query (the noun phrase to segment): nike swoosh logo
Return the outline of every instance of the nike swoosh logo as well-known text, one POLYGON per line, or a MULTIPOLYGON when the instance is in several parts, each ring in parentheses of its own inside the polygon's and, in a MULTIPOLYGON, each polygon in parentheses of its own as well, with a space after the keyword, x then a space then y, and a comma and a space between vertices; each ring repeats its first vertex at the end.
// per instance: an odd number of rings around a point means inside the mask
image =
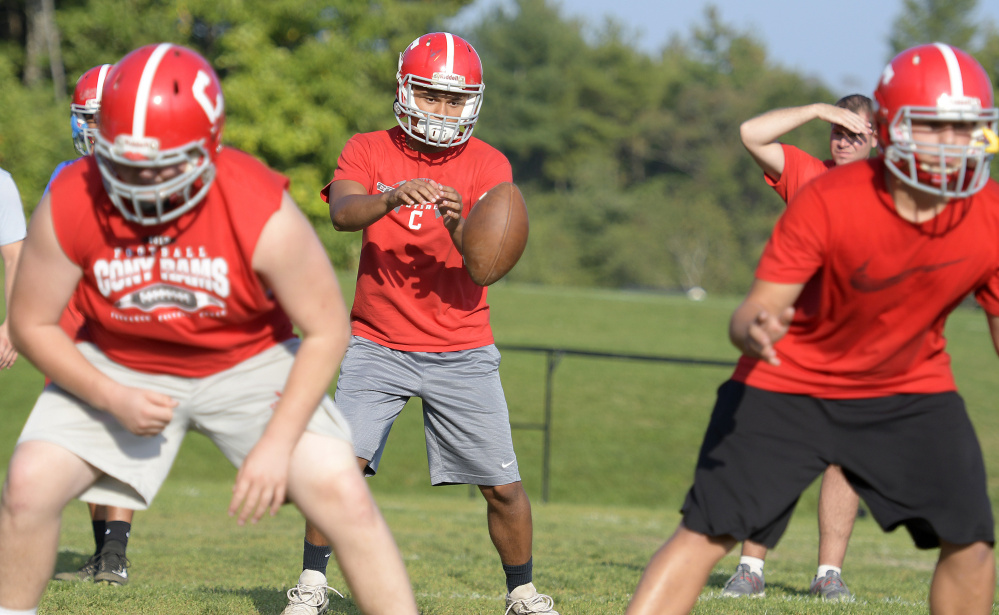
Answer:
POLYGON ((505 469, 512 465, 515 461, 516 460, 512 461, 501 464, 501 468, 505 469))
POLYGON ((877 292, 895 286, 915 274, 920 273, 928 273, 954 265, 964 260, 964 258, 938 264, 918 266, 906 269, 896 275, 885 278, 874 278, 868 275, 866 271, 870 261, 866 262, 851 275, 850 284, 853 289, 862 292, 877 292))

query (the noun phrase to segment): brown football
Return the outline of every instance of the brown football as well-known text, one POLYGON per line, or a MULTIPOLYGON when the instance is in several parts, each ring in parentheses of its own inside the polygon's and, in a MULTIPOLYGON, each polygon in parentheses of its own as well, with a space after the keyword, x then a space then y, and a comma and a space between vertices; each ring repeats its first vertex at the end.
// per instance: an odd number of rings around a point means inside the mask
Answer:
POLYGON ((526 204, 520 191, 514 183, 504 182, 493 187, 472 206, 465 221, 462 236, 463 253, 465 266, 474 282, 482 286, 487 286, 497 281, 509 272, 519 260, 526 246, 529 229, 528 215, 526 204))

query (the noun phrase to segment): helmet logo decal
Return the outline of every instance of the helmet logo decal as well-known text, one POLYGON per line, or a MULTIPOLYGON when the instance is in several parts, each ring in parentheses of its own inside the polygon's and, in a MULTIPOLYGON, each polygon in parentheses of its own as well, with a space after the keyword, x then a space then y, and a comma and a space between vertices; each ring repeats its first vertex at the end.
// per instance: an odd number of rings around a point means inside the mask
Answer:
POLYGON ((883 85, 887 85, 891 82, 895 75, 892 65, 889 63, 885 68, 882 74, 881 82, 883 85))
POLYGON ((223 111, 224 103, 221 92, 217 93, 214 107, 207 94, 207 89, 212 83, 211 77, 203 71, 199 69, 192 88, 192 93, 196 101, 203 109, 212 125, 216 124, 223 111))
POLYGON ((462 86, 465 86, 466 82, 465 76, 451 73, 433 72, 433 82, 440 82, 462 86))
POLYGON ((136 157, 150 159, 156 157, 156 154, 159 149, 159 140, 151 137, 141 137, 125 134, 119 134, 113 143, 113 148, 116 154, 128 158, 132 158, 136 157))

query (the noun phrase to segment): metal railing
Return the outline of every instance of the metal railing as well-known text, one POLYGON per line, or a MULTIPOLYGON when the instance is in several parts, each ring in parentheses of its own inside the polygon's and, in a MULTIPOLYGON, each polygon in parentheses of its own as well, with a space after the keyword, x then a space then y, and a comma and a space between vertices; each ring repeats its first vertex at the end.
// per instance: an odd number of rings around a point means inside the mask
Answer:
POLYGON ((500 344, 496 347, 501 351, 544 353, 546 357, 546 368, 543 421, 539 423, 510 423, 513 429, 539 430, 543 432, 542 471, 542 502, 548 502, 550 490, 551 430, 552 418, 552 387, 554 374, 564 355, 603 359, 642 361, 668 363, 715 367, 735 367, 736 361, 729 361, 658 355, 631 354, 578 350, 562 348, 500 344))

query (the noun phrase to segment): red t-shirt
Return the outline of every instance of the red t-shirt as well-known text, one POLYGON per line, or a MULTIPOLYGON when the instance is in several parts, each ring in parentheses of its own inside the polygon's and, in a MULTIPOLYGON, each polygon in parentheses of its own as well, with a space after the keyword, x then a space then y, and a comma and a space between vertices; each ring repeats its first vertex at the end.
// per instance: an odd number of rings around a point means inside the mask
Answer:
POLYGON ((142 226, 126 222, 107 197, 96 162, 91 156, 64 169, 50 186, 54 229, 63 252, 83 270, 83 277, 73 300, 86 320, 86 336, 114 361, 138 371, 198 378, 223 371, 294 335, 289 319, 252 269, 252 257, 260 234, 267 221, 279 208, 288 180, 245 153, 224 147, 216 161, 217 176, 204 202, 171 223, 155 226, 142 226))
MULTIPOLYGON (((351 318, 353 334, 397 350, 425 352, 442 352, 475 348, 493 343, 485 288, 475 284, 464 267, 462 257, 455 247, 434 204, 397 208, 363 230, 359 268, 351 318)), ((464 217, 484 193, 499 183, 512 181, 511 165, 502 153, 474 137, 463 145, 435 154, 419 153, 405 146, 405 135, 399 127, 388 130, 355 135, 346 144, 339 158, 333 181, 350 180, 358 182, 371 194, 392 190, 406 181, 421 178, 455 188, 462 197, 464 217)), ((320 194, 328 201, 330 184, 320 194)))
POLYGON ((827 398, 864 398, 906 393, 932 393, 956 390, 943 335, 946 316, 971 292, 989 315, 999 315, 999 185, 992 181, 979 193, 966 199, 952 201, 942 213, 925 223, 913 224, 898 216, 884 183, 884 161, 880 158, 833 168, 805 186, 778 221, 756 272, 757 279, 786 284, 807 283, 818 296, 797 312, 788 334, 774 345, 782 364, 777 366, 743 356, 733 378, 750 385, 773 391, 827 398))
POLYGON ((784 170, 779 180, 774 182, 768 175, 764 174, 765 180, 777 193, 788 204, 802 186, 814 178, 835 166, 835 162, 831 160, 821 161, 793 145, 781 144, 784 154, 784 170))

